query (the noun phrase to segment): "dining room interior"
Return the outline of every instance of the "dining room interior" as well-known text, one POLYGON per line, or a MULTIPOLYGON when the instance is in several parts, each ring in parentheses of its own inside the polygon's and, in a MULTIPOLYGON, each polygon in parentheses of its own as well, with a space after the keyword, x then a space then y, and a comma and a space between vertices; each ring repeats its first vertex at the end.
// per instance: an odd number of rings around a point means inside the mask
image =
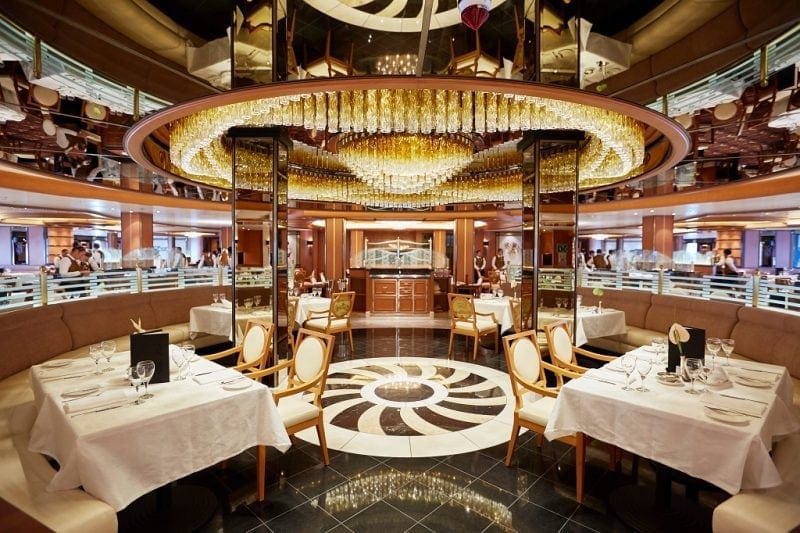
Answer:
POLYGON ((657 0, 479 0, 347 2, 336 0, 165 1, 6 0, 0 9, 0 332, 16 346, 0 355, 0 500, 14 530, 97 531, 663 531, 768 532, 800 529, 800 192, 798 187, 800 2, 657 0))

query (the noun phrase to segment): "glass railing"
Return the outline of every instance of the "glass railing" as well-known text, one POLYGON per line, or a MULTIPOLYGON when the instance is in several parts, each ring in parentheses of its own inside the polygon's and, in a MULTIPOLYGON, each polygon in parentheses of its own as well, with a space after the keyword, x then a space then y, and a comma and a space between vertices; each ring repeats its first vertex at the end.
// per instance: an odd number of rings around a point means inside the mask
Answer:
MULTIPOLYGON (((130 294, 164 290, 179 289, 197 286, 229 286, 232 282, 230 269, 225 268, 189 268, 180 270, 150 271, 138 269, 98 272, 79 278, 57 278, 45 272, 0 277, 0 312, 4 312, 70 301, 99 298, 114 294, 130 294)), ((242 286, 271 288, 271 276, 268 268, 247 267, 237 271, 236 286, 242 286)))

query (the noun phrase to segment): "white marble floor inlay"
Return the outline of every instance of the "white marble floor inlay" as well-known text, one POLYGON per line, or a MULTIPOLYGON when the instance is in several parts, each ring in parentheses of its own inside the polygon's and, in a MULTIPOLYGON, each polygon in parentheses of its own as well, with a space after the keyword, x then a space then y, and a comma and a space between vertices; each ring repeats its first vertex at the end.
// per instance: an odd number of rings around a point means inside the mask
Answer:
MULTIPOLYGON (((514 400, 508 375, 504 372, 470 363, 432 358, 410 357, 385 357, 338 362, 331 365, 323 398, 325 429, 329 448, 346 452, 386 457, 413 457, 442 456, 488 448, 508 441, 513 420, 514 400)), ((314 428, 298 433, 298 437, 309 442, 318 443, 314 428)))

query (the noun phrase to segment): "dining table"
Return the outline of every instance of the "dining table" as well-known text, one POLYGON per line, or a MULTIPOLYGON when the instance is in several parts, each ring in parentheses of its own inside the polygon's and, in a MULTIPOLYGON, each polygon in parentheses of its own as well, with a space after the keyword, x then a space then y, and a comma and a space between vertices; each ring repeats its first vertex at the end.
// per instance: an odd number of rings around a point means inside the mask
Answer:
MULTIPOLYGON (((731 494, 747 489, 764 489, 782 484, 781 477, 770 455, 773 443, 786 436, 800 431, 800 423, 792 411, 792 381, 786 368, 752 361, 731 360, 729 365, 715 368, 713 385, 698 385, 699 394, 686 394, 689 386, 679 379, 659 373, 665 370, 664 360, 649 347, 639 347, 628 356, 651 361, 652 368, 642 379, 636 371, 631 376, 631 386, 643 385, 647 392, 622 390, 627 380, 619 358, 566 383, 561 389, 543 434, 550 440, 578 432, 615 446, 661 465, 707 482, 731 494)), ((666 508, 657 501, 645 512, 637 515, 641 522, 629 523, 638 529, 648 530, 647 521, 664 518, 655 511, 666 508)), ((630 499, 648 497, 639 487, 631 485, 622 499, 625 509, 636 516, 637 507, 630 499)), ((719 357, 715 365, 723 365, 719 357)))
POLYGON ((309 317, 310 312, 313 311, 317 313, 327 313, 330 308, 331 302, 331 298, 315 296, 303 293, 298 298, 298 303, 295 321, 298 325, 302 326, 309 317))
POLYGON ((499 324, 501 332, 505 332, 513 327, 513 317, 510 297, 506 296, 499 297, 489 294, 473 299, 474 306, 476 313, 491 313, 499 324))
POLYGON ((192 378, 177 380, 177 370, 170 371, 170 382, 148 385, 151 398, 135 404, 138 395, 131 386, 125 374, 131 354, 120 351, 112 357, 111 371, 96 374, 94 362, 88 358, 56 360, 30 368, 30 377, 37 414, 31 433, 29 450, 52 457, 60 466, 46 488, 50 491, 80 488, 119 511, 149 492, 236 455, 253 446, 273 446, 282 452, 292 445, 269 389, 237 372, 200 357, 190 363, 192 378))
MULTIPOLYGON (((595 307, 580 306, 577 312, 577 325, 575 329, 575 346, 581 346, 587 343, 589 339, 622 334, 627 332, 626 319, 624 311, 608 308, 599 309, 595 307)), ((538 323, 540 327, 559 320, 566 320, 572 324, 575 317, 572 309, 564 308, 539 308, 538 313, 538 323)))
MULTIPOLYGON (((201 333, 205 333, 233 339, 231 315, 233 307, 221 302, 206 305, 191 307, 190 312, 189 329, 192 339, 201 333)), ((237 340, 245 330, 247 321, 253 319, 272 321, 272 307, 259 307, 250 309, 244 308, 236 309, 237 340)))

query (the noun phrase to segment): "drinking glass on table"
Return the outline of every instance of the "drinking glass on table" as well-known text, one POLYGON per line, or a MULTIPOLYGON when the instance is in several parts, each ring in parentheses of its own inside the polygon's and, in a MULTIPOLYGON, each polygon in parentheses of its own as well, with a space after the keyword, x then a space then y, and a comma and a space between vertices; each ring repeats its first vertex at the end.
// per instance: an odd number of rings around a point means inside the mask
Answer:
POLYGON ((108 367, 103 370, 103 372, 107 372, 113 370, 110 366, 112 357, 116 352, 117 345, 115 340, 105 340, 100 343, 102 353, 106 360, 108 367))
POLYGON ((155 363, 151 360, 145 360, 139 362, 136 367, 137 374, 141 380, 145 387, 145 394, 141 396, 142 400, 153 398, 153 394, 148 393, 148 385, 154 374, 155 368, 155 363))
POLYGON ((186 352, 181 348, 176 349, 170 349, 170 356, 174 364, 177 366, 178 370, 177 380, 182 380, 186 379, 186 375, 185 370, 188 369, 189 361, 186 357, 186 352))
POLYGON ((102 349, 101 344, 92 344, 90 346, 89 353, 91 357, 95 362, 96 366, 94 374, 99 375, 103 373, 100 369, 100 361, 104 356, 102 349))
POLYGON ((244 306, 247 311, 248 311, 252 308, 253 304, 253 299, 251 298, 245 298, 244 301, 244 306))
POLYGON ((651 344, 652 348, 655 352, 656 356, 656 361, 660 364, 666 364, 667 346, 667 342, 665 338, 659 337, 655 337, 651 339, 651 344))
POLYGON ((641 378, 641 382, 639 388, 635 390, 641 392, 649 392, 649 389, 645 388, 644 381, 645 377, 648 375, 652 368, 652 363, 649 359, 643 358, 636 358, 636 369, 639 374, 641 378))
POLYGON ((700 391, 695 390, 695 381, 698 377, 702 371, 703 363, 702 359, 696 358, 687 358, 685 361, 685 368, 688 375, 691 380, 691 388, 685 392, 692 394, 700 394, 700 391))
POLYGON ((255 297, 254 295, 254 305, 255 307, 259 307, 261 302, 261 297, 260 295, 256 295, 255 297))
POLYGON ((726 358, 724 365, 729 366, 730 365, 729 360, 730 356, 734 350, 735 346, 735 342, 734 339, 721 339, 721 347, 724 354, 726 358))
POLYGON ((715 366, 715 359, 719 352, 722 346, 719 338, 710 337, 706 341, 706 349, 712 356, 712 366, 715 366))
POLYGON ((213 293, 212 295, 212 299, 214 304, 218 303, 220 299, 220 297, 219 293, 213 293))
POLYGON ((620 361, 622 368, 626 375, 626 379, 625 384, 621 390, 630 391, 636 390, 630 386, 630 379, 631 375, 635 369, 637 361, 635 356, 631 354, 626 354, 620 357, 620 361))
POLYGON ((142 400, 140 394, 140 387, 143 382, 141 378, 138 373, 137 366, 131 366, 126 369, 126 376, 131 385, 134 386, 137 394, 137 397, 134 403, 138 405, 142 403, 142 400))
POLYGON ((497 296, 501 298, 503 297, 504 293, 505 292, 501 289, 498 289, 497 292, 497 296))

